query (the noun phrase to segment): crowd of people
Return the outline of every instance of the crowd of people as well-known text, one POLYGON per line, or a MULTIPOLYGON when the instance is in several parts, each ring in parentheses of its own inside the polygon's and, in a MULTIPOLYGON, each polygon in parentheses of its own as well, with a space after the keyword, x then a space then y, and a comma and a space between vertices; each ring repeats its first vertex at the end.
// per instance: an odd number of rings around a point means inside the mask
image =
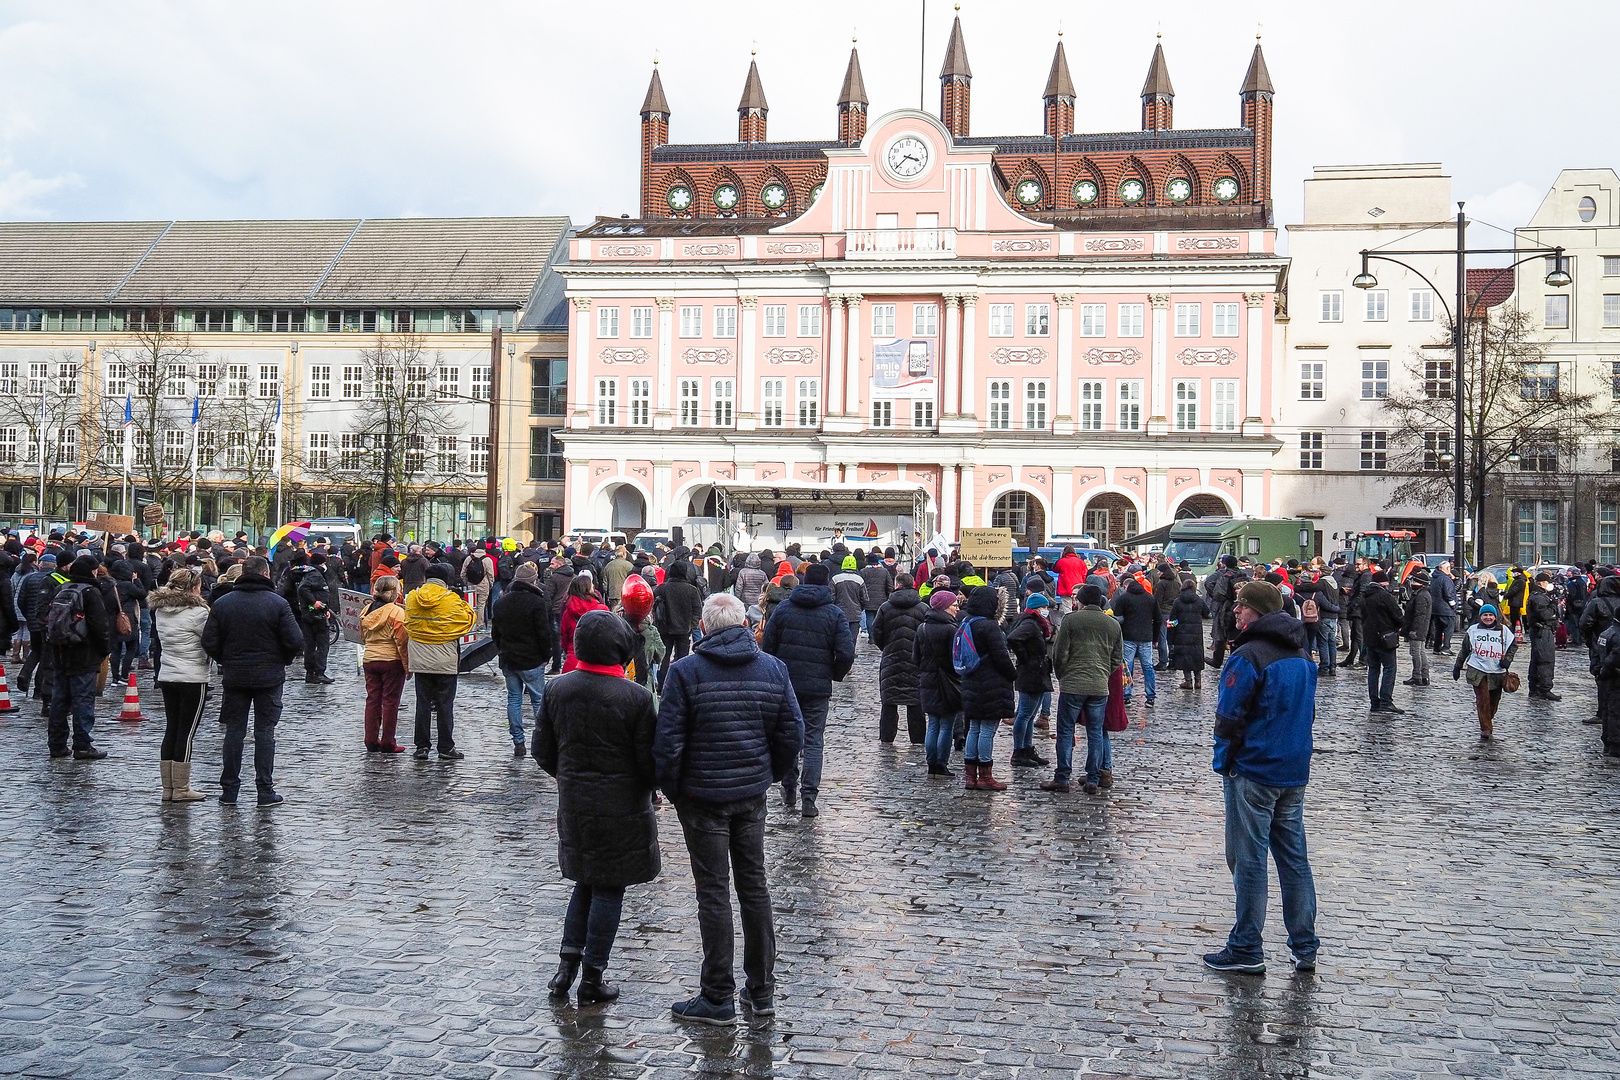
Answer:
POLYGON ((166 711, 159 766, 165 803, 205 799, 192 785, 193 746, 218 668, 223 739, 218 801, 235 804, 251 713, 257 804, 278 806, 273 754, 287 668, 302 659, 305 682, 324 688, 343 587, 365 595, 358 621, 366 752, 398 755, 397 724, 407 675, 415 681, 414 757, 457 762, 455 703, 464 643, 485 628, 507 690, 507 731, 514 751, 556 778, 559 867, 574 886, 550 992, 594 1005, 618 996, 605 975, 627 888, 660 874, 656 803, 667 797, 679 817, 694 876, 704 954, 700 993, 673 1006, 676 1017, 718 1025, 736 1022, 732 889, 743 917, 745 1008, 760 1017, 773 1012, 775 942, 763 847, 769 792, 805 820, 819 816, 833 688, 851 672, 862 636, 878 654, 877 740, 890 746, 901 736, 922 747, 930 778, 950 778, 958 754, 967 791, 998 792, 996 737, 1011 726, 1010 768, 1053 768, 1039 790, 1100 796, 1116 783, 1110 731, 1123 729, 1131 701, 1151 710, 1167 688, 1198 695, 1206 666, 1219 669, 1212 762, 1226 785, 1227 854, 1239 913, 1225 948, 1204 958, 1220 971, 1262 972, 1267 856, 1276 859, 1295 969, 1315 967, 1314 898, 1302 818, 1319 679, 1364 666, 1371 713, 1402 713, 1393 696, 1400 641, 1409 643, 1410 686, 1420 700, 1436 656, 1473 687, 1480 737, 1488 739, 1520 645, 1528 642, 1530 696, 1552 701, 1556 651, 1565 642, 1588 647, 1606 753, 1620 756, 1620 576, 1605 566, 1458 582, 1449 563, 1410 569, 1350 559, 1260 562, 1228 555, 1202 580, 1162 555, 1087 562, 1069 547, 1056 560, 983 570, 936 548, 910 560, 889 549, 719 551, 484 540, 464 545, 283 543, 272 552, 238 537, 192 535, 158 545, 59 534, 0 547, 0 627, 10 620, 21 690, 44 702, 50 755, 96 761, 94 702, 108 688, 148 670, 166 711))

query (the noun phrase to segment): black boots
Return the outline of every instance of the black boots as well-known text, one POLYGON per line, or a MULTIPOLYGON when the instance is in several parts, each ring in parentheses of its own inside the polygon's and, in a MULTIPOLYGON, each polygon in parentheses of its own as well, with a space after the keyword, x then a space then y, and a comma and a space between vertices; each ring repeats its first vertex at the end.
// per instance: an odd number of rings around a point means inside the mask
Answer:
POLYGON ((565 957, 561 958, 557 971, 548 984, 548 988, 551 998, 557 1000, 566 1000, 575 977, 581 965, 580 957, 565 957))
POLYGON ((617 999, 620 993, 618 987, 603 981, 604 969, 585 965, 578 992, 578 1003, 582 1006, 586 1005, 611 1002, 617 999))
POLYGON ((1033 747, 1014 751, 1010 762, 1013 766, 1032 767, 1044 767, 1050 764, 1048 760, 1040 758, 1033 747))

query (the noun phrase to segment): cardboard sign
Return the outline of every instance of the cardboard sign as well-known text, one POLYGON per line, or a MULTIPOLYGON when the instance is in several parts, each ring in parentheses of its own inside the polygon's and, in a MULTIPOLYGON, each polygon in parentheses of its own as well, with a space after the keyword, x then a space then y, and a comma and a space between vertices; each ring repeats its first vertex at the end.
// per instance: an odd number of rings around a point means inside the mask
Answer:
POLYGON ((360 619, 371 599, 369 595, 355 590, 339 589, 339 621, 344 641, 357 643, 361 641, 360 619))
POLYGON ((1007 528, 960 529, 960 557, 969 562, 977 569, 984 569, 1012 566, 1012 532, 1007 528))
POLYGON ((86 515, 85 528, 89 531, 110 533, 122 535, 134 532, 135 520, 133 516, 116 515, 92 512, 86 515))
POLYGON ((145 506, 142 511, 143 523, 148 526, 156 526, 164 522, 166 512, 162 503, 152 503, 145 506))

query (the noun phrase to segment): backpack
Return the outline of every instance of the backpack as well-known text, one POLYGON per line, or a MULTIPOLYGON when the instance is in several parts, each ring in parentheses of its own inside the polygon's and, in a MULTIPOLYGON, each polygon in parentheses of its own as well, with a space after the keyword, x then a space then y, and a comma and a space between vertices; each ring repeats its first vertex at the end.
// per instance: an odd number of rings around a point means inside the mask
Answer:
POLYGON ((952 662, 954 670, 959 676, 970 674, 979 666, 981 659, 972 635, 972 625, 981 617, 977 616, 967 616, 958 626, 954 635, 952 649, 952 662))
POLYGON ((71 583, 61 585, 54 595, 46 617, 46 640, 50 645, 69 646, 80 644, 88 640, 88 630, 85 613, 84 592, 95 586, 71 583))
POLYGON ((467 584, 475 586, 483 582, 486 575, 485 559, 480 555, 469 557, 464 568, 464 578, 467 584))
POLYGON ((1300 603, 1300 613, 1301 621, 1306 624, 1316 624, 1319 620, 1319 612, 1317 603, 1313 597, 1308 597, 1300 603))
POLYGON ((509 552, 502 555, 498 563, 497 575, 499 580, 507 582, 512 581, 518 562, 515 554, 509 552))

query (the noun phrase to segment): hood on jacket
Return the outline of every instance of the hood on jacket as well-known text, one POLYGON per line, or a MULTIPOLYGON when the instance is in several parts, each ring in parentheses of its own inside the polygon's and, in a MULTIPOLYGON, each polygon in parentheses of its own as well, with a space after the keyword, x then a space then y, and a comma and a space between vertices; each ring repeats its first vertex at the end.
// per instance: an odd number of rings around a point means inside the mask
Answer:
POLYGON ((1196 597, 1198 590, 1197 584, 1195 580, 1189 578, 1181 581, 1181 591, 1183 594, 1191 592, 1196 597))
POLYGON ((1127 593, 1134 595, 1141 595, 1145 594, 1146 590, 1141 581, 1133 577, 1131 578, 1127 587, 1127 593))
POLYGON ((831 587, 826 585, 820 585, 800 584, 794 588, 789 598, 791 602, 798 606, 808 608, 814 608, 836 603, 831 587))
POLYGON ((1594 596, 1620 598, 1620 575, 1610 575, 1602 577, 1599 581, 1594 596))
POLYGON ((738 665, 751 662, 760 652, 751 630, 746 625, 729 627, 712 635, 707 635, 693 647, 692 651, 718 663, 729 665, 738 665))
POLYGON ((634 655, 635 634, 623 619, 599 608, 588 612, 579 618, 574 633, 573 643, 575 658, 583 663, 623 667, 634 655))
POLYGON ((905 589, 892 592, 885 603, 901 609, 908 609, 922 602, 919 591, 915 589, 905 589))
MULTIPOLYGON (((441 644, 455 641, 471 630, 476 621, 476 614, 458 595, 436 580, 430 580, 411 592, 406 599, 405 609, 412 639, 424 644, 441 644)), ((239 587, 249 579, 244 578, 239 587)))
POLYGON ((994 618, 998 612, 1000 599, 997 590, 988 586, 980 586, 973 589, 969 595, 964 608, 965 613, 969 615, 994 618))
POLYGON ((1241 633, 1237 641, 1239 645, 1257 638, 1264 638, 1293 649, 1304 649, 1307 639, 1304 624, 1280 609, 1262 616, 1241 633))
POLYGON ((362 614, 360 624, 362 631, 372 631, 395 619, 403 617, 403 609, 398 603, 390 602, 371 607, 362 614))
POLYGON ((208 607, 207 603, 200 594, 163 587, 151 592, 148 597, 148 606, 154 610, 178 610, 190 607, 208 607))

